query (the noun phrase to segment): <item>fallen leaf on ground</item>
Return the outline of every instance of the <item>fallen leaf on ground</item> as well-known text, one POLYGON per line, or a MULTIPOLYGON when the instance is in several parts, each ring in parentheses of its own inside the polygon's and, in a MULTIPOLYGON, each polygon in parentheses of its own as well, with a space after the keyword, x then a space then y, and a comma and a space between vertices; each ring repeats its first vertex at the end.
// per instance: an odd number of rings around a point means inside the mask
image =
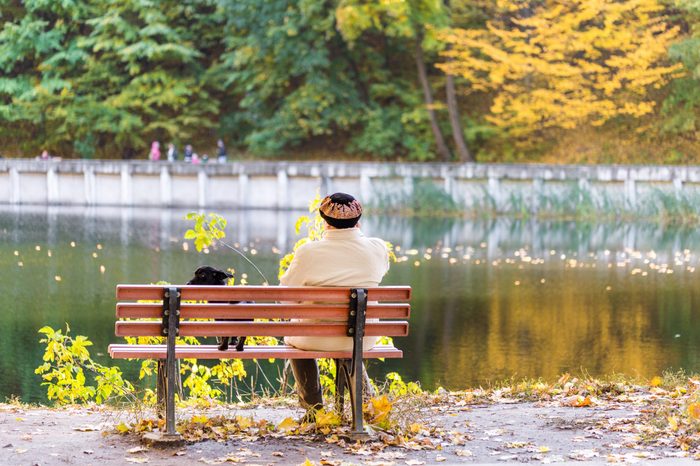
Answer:
POLYGON ((280 423, 277 427, 277 429, 281 431, 288 432, 292 431, 298 428, 299 424, 291 418, 289 417, 287 418, 286 418, 282 421, 280 423))
POLYGON ((125 461, 131 463, 136 463, 141 464, 150 462, 149 461, 149 459, 144 457, 124 457, 125 461))
POLYGON ((584 449, 582 450, 575 450, 570 453, 569 457, 576 460, 585 460, 600 456, 597 451, 590 449, 584 449))
POLYGON ((591 398, 588 396, 584 397, 579 395, 576 395, 564 400, 563 405, 573 407, 589 407, 593 405, 591 398))
POLYGON ((125 423, 121 422, 116 427, 116 429, 118 432, 123 434, 129 432, 130 429, 125 423))
POLYGON ((148 451, 149 449, 145 447, 141 446, 136 446, 126 451, 131 454, 148 451))
POLYGON ((100 430, 95 426, 78 426, 80 427, 76 427, 72 430, 83 432, 88 432, 100 430))
POLYGON ((700 419, 700 403, 692 403, 688 405, 688 413, 692 418, 696 420, 700 419))
POLYGON ((217 458, 211 459, 203 458, 203 457, 198 460, 201 462, 211 465, 218 465, 222 464, 227 460, 224 458, 217 458))

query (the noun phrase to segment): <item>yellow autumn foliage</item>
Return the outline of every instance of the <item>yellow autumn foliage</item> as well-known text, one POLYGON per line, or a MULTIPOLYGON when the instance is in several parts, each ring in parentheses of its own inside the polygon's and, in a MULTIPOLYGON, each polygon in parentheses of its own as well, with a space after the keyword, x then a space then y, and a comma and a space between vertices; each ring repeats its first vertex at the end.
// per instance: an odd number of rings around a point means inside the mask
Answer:
POLYGON ((573 129, 581 125, 599 126, 617 116, 639 117, 653 112, 655 104, 648 90, 660 88, 680 73, 680 66, 666 63, 667 47, 678 37, 679 29, 670 25, 660 2, 656 0, 634 0, 621 2, 614 0, 547 0, 537 5, 529 4, 524 9, 523 2, 497 0, 500 14, 482 29, 446 29, 439 32, 438 38, 451 46, 441 53, 445 60, 437 66, 447 73, 467 79, 470 91, 492 93, 493 100, 487 120, 514 137, 525 137, 535 132, 551 128, 573 129))

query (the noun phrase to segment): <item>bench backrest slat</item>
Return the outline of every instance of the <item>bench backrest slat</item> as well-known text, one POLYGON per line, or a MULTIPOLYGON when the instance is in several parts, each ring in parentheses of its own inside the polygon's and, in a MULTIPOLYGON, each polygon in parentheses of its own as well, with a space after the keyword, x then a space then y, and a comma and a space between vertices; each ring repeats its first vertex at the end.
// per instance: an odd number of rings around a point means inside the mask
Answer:
MULTIPOLYGON (((324 318, 341 320, 347 318, 348 310, 348 304, 312 304, 240 303, 236 304, 220 303, 182 303, 181 308, 181 319, 199 318, 248 319, 295 318, 318 319, 324 318)), ((117 303, 116 316, 120 318, 160 318, 162 313, 162 303, 117 303)), ((410 315, 410 305, 406 303, 391 304, 382 303, 378 304, 367 304, 367 318, 400 319, 408 319, 410 315)))
MULTIPOLYGON (((231 321, 205 322, 189 321, 180 323, 179 336, 193 336, 197 337, 208 336, 250 335, 263 336, 346 336, 347 324, 343 322, 333 323, 329 322, 319 323, 295 322, 235 322, 231 321)), ((162 325, 158 322, 121 321, 116 323, 115 329, 116 336, 149 336, 160 335, 162 325)), ((367 323, 365 329, 365 336, 408 336, 408 321, 393 321, 391 322, 367 323)))
MULTIPOLYGON (((186 300, 233 301, 241 301, 246 300, 259 302, 268 301, 280 301, 289 300, 347 303, 349 299, 348 287, 314 287, 254 286, 217 286, 185 285, 170 285, 181 288, 181 299, 186 300)), ((117 285, 116 296, 118 300, 162 300, 164 285, 117 285)), ((376 301, 409 302, 411 295, 411 288, 403 286, 368 288, 368 301, 376 301)))
MULTIPOLYGON (((116 336, 161 336, 163 325, 163 307, 164 293, 170 288, 177 288, 181 291, 178 316, 180 336, 212 337, 217 336, 347 336, 352 287, 224 286, 177 285, 117 285, 117 315, 118 319, 116 326, 116 336)), ((410 313, 411 288, 405 286, 369 287, 367 294, 365 336, 404 336, 408 334, 408 320, 410 313)))

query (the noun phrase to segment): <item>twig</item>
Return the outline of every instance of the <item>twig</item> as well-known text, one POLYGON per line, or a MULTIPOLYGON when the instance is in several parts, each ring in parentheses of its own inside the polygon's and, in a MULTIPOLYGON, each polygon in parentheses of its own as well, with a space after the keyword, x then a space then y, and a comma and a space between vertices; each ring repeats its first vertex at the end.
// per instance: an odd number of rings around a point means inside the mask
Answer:
POLYGON ((256 265, 244 254, 241 251, 225 242, 225 241, 219 239, 217 241, 237 253, 242 257, 250 264, 251 264, 260 275, 263 278, 264 282, 263 284, 265 285, 269 284, 269 281, 256 265))

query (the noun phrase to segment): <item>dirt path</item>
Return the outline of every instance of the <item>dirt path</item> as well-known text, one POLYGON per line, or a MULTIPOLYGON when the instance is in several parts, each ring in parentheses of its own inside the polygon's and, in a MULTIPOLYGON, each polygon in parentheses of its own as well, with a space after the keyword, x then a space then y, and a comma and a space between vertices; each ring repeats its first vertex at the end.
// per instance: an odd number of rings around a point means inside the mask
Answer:
MULTIPOLYGON (((690 454, 672 446, 639 446, 637 434, 629 432, 642 408, 627 404, 609 404, 604 407, 571 408, 544 403, 506 403, 463 405, 446 405, 416 408, 416 414, 426 425, 426 449, 418 450, 414 442, 407 449, 377 444, 353 445, 337 439, 330 443, 323 436, 287 435, 242 436, 222 442, 208 441, 187 444, 178 448, 162 449, 143 446, 136 435, 120 435, 113 433, 116 425, 126 420, 127 414, 101 409, 77 408, 55 409, 0 405, 0 465, 119 465, 137 463, 179 465, 204 464, 301 464, 308 460, 316 464, 336 465, 345 464, 387 465, 517 463, 524 462, 541 464, 571 462, 578 464, 603 464, 608 462, 647 463, 682 465, 694 463, 690 454), (438 437, 427 433, 442 432, 438 437)), ((291 407, 261 407, 253 409, 228 409, 225 416, 250 416, 277 424, 288 418, 300 418, 301 410, 291 407)))

